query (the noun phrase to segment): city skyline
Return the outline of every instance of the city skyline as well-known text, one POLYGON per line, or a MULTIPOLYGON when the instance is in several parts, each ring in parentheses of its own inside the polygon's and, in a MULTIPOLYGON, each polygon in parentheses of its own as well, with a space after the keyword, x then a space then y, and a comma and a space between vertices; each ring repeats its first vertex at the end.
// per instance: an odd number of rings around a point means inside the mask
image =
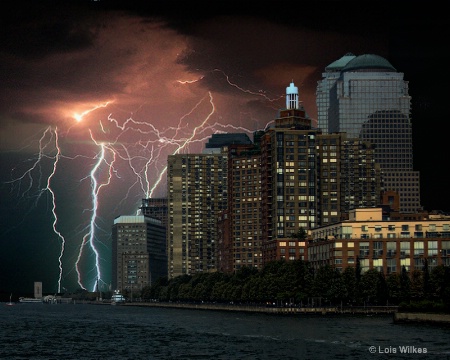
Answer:
POLYGON ((206 139, 216 132, 252 132, 263 128, 276 117, 277 110, 284 107, 284 90, 292 80, 299 87, 300 99, 311 118, 316 121, 315 90, 325 66, 349 52, 356 54, 372 53, 385 57, 409 81, 413 107, 412 124, 415 169, 421 171, 422 203, 427 210, 449 210, 444 178, 439 173, 436 160, 445 149, 439 141, 425 141, 424 137, 443 139, 444 134, 429 130, 430 117, 443 116, 433 94, 442 95, 423 73, 440 53, 421 42, 420 54, 415 48, 419 39, 409 23, 416 13, 410 8, 402 19, 396 8, 385 20, 381 10, 373 10, 369 15, 361 8, 355 18, 342 11, 345 21, 331 17, 333 5, 328 10, 306 5, 297 19, 282 17, 284 3, 272 3, 281 13, 276 17, 267 10, 219 8, 217 13, 199 14, 192 11, 169 15, 168 9, 109 7, 101 2, 88 2, 52 8, 46 2, 38 4, 19 4, 4 12, 6 26, 2 30, 2 99, 0 103, 2 186, 1 278, 0 290, 31 291, 34 281, 43 281, 44 293, 83 286, 91 290, 99 277, 107 287, 110 274, 110 227, 115 216, 133 214, 141 204, 141 198, 165 196, 164 171, 168 154, 180 152, 200 152, 206 139), (370 16, 371 24, 369 29, 363 16, 370 16), (427 86, 427 92, 418 86, 427 86))

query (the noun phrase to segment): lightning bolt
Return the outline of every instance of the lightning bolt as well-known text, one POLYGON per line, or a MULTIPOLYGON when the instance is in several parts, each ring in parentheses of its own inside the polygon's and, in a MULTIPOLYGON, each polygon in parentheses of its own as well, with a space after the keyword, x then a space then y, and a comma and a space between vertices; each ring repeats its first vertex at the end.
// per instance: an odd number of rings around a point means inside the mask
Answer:
POLYGON ((192 84, 202 80, 205 76, 205 75, 202 76, 197 79, 191 80, 187 80, 181 81, 183 80, 177 80, 177 82, 184 85, 185 84, 192 84))
MULTIPOLYGON (((215 107, 213 102, 213 98, 211 92, 208 92, 209 97, 209 101, 212 109, 209 113, 205 118, 202 123, 194 128, 192 133, 189 138, 183 140, 182 144, 178 146, 178 148, 171 154, 178 154, 192 142, 200 128, 201 130, 215 112, 215 107)), ((167 170, 167 166, 165 166, 161 172, 154 186, 149 190, 148 197, 151 198, 155 189, 160 183, 163 177, 167 170)), ((205 138, 200 141, 203 141, 207 138, 205 138)), ((201 103, 199 103, 195 106, 197 106, 201 103)))
POLYGON ((51 183, 57 169, 57 166, 61 156, 61 150, 59 146, 58 139, 58 135, 57 128, 55 128, 55 144, 57 151, 53 165, 52 171, 48 177, 46 190, 51 194, 52 204, 52 212, 54 220, 53 219, 52 228, 53 230, 60 240, 61 242, 60 255, 59 253, 58 260, 59 274, 57 284, 58 282, 58 293, 61 292, 61 284, 63 272, 63 264, 62 259, 64 254, 65 246, 65 239, 63 235, 59 232, 57 228, 58 216, 56 210, 56 199, 54 191, 52 190, 51 183))
POLYGON ((114 101, 108 101, 102 104, 96 105, 94 107, 84 111, 80 114, 76 113, 73 114, 73 118, 78 122, 81 122, 85 116, 86 116, 92 112, 100 108, 104 108, 108 106, 109 104, 113 102, 114 101))
POLYGON ((279 100, 283 98, 284 96, 285 95, 281 95, 275 98, 270 98, 270 97, 266 95, 264 90, 260 90, 257 92, 252 91, 247 89, 245 89, 232 82, 231 81, 229 75, 228 75, 223 71, 219 69, 214 69, 214 71, 222 73, 225 77, 228 84, 233 87, 244 93, 262 97, 268 101, 270 102, 274 102, 279 100))
MULTIPOLYGON (((85 111, 71 112, 75 124, 71 124, 63 137, 60 128, 47 127, 39 136, 37 155, 28 168, 8 183, 17 186, 18 193, 22 198, 33 196, 33 189, 38 188, 35 205, 44 193, 50 194, 51 201, 52 230, 59 240, 58 269, 57 287, 59 293, 66 278, 74 269, 77 285, 85 290, 89 288, 95 291, 99 283, 108 284, 104 277, 103 263, 107 263, 102 255, 100 246, 109 247, 101 238, 110 232, 102 230, 102 202, 109 197, 108 189, 112 189, 115 181, 128 181, 121 200, 115 202, 116 210, 128 205, 134 199, 151 198, 163 183, 167 170, 167 156, 190 151, 191 147, 203 144, 213 133, 244 132, 250 135, 256 130, 221 122, 218 113, 212 92, 210 90, 179 118, 175 126, 157 128, 152 122, 135 119, 131 117, 121 120, 114 117, 112 113, 96 122, 91 120, 94 112, 112 105, 115 101, 107 101, 90 107, 85 111), (78 181, 88 184, 89 204, 83 211, 83 216, 88 219, 80 224, 82 230, 70 238, 63 235, 63 218, 58 215, 58 197, 54 189, 54 185, 63 172, 61 168, 65 162, 80 160, 88 170, 78 181), (83 153, 79 152, 74 157, 63 153, 63 148, 60 144, 65 140, 70 144, 69 130, 76 127, 79 134, 83 129, 90 134, 84 137, 83 153), (65 265, 63 261, 66 257, 67 245, 76 243, 77 252, 73 264, 65 265), (51 170, 45 175, 45 161, 51 161, 51 170), (45 185, 41 190, 38 185, 46 178, 45 185), (90 117, 88 121, 84 121, 86 117, 90 117), (70 270, 65 272, 68 265, 70 270)), ((261 97, 272 103, 281 98, 271 98, 263 91, 256 92, 245 89, 230 80, 229 76, 219 69, 212 70, 223 74, 228 85, 248 95, 261 97)), ((194 80, 177 80, 184 86, 192 86, 206 77, 204 75, 194 80)))
MULTIPOLYGON (((53 232, 56 234, 61 243, 60 252, 58 256, 58 262, 59 274, 57 284, 58 293, 60 291, 63 272, 63 264, 62 260, 65 248, 65 239, 64 237, 57 228, 58 218, 56 200, 56 196, 51 186, 52 181, 56 173, 58 164, 61 157, 61 150, 59 146, 59 140, 57 127, 53 130, 51 127, 47 127, 40 138, 38 148, 38 155, 32 166, 25 171, 21 176, 12 181, 7 182, 13 184, 19 181, 19 190, 21 182, 27 178, 29 179, 29 186, 22 192, 22 197, 31 192, 34 185, 34 179, 32 175, 33 171, 37 170, 39 174, 39 178, 38 185, 41 181, 43 174, 42 163, 44 159, 49 159, 53 162, 51 171, 47 178, 46 185, 44 188, 38 190, 35 202, 36 206, 42 195, 46 192, 50 193, 52 207, 51 210, 53 218, 52 225, 53 232), (52 147, 53 142, 56 150, 56 155, 52 156, 45 153, 51 147, 52 147)), ((48 151, 53 153, 53 148, 48 151)))
POLYGON ((91 201, 92 207, 90 210, 91 214, 88 231, 83 237, 75 265, 79 284, 81 288, 86 289, 83 284, 81 271, 80 268, 80 262, 83 255, 83 251, 86 245, 90 245, 89 246, 94 255, 95 261, 95 279, 97 280, 92 291, 94 291, 98 281, 103 281, 100 263, 100 255, 95 243, 96 238, 95 231, 98 228, 97 223, 99 203, 99 196, 100 190, 110 184, 114 167, 113 166, 115 159, 115 152, 111 151, 113 155, 113 159, 110 163, 106 160, 105 153, 108 148, 106 144, 98 143, 94 138, 91 130, 89 130, 93 142, 100 147, 100 151, 97 156, 97 161, 91 171, 89 176, 91 183, 91 201), (97 178, 98 174, 100 171, 102 163, 106 163, 108 170, 108 175, 106 181, 102 183, 97 178))

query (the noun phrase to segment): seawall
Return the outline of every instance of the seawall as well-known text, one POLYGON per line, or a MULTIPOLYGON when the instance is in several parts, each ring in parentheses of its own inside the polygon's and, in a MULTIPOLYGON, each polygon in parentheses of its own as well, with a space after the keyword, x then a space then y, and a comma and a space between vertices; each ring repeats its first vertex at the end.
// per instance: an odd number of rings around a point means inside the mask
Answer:
POLYGON ((154 302, 128 302, 120 306, 161 307, 187 309, 208 310, 225 311, 248 312, 256 313, 279 314, 320 314, 324 315, 329 314, 394 314, 397 310, 397 306, 348 307, 287 307, 266 306, 240 305, 232 304, 234 305, 207 303, 176 303, 154 302))
POLYGON ((420 323, 434 323, 450 325, 450 314, 421 313, 398 312, 394 312, 394 322, 397 323, 419 322, 420 323))

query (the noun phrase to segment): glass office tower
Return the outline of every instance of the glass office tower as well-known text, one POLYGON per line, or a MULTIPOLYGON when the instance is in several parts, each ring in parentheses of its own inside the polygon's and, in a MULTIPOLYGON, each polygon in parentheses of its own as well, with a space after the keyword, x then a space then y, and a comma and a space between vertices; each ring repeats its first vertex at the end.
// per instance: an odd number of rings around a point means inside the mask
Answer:
POLYGON ((341 71, 349 61, 353 60, 356 56, 351 53, 347 53, 346 55, 330 64, 325 68, 325 72, 322 73, 323 79, 320 81, 318 83, 316 94, 317 113, 318 121, 318 128, 320 128, 324 134, 330 133, 333 131, 329 131, 328 124, 328 115, 330 104, 330 92, 331 88, 335 85, 341 74, 341 71))
POLYGON ((398 72, 387 60, 380 56, 371 54, 356 56, 347 53, 345 56, 329 65, 323 74, 323 79, 318 82, 317 92, 318 122, 319 128, 325 133, 347 132, 347 138, 354 138, 370 142, 375 148, 375 158, 382 171, 383 187, 385 191, 391 190, 397 192, 400 197, 400 206, 399 211, 405 213, 414 213, 422 210, 420 203, 420 185, 419 172, 413 170, 413 159, 412 132, 410 120, 411 98, 408 93, 408 82, 403 79, 403 73, 398 72))

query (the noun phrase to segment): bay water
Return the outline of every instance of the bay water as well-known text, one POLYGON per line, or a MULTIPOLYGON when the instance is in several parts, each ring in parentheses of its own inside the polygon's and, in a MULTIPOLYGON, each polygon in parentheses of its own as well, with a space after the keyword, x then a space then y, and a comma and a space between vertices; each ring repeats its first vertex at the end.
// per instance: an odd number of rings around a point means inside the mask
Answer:
POLYGON ((335 359, 450 359, 450 326, 422 324, 394 324, 392 315, 280 315, 223 311, 146 307, 81 304, 16 304, 12 307, 0 302, 0 358, 5 359, 200 359, 223 360, 246 359, 250 360, 335 359))

